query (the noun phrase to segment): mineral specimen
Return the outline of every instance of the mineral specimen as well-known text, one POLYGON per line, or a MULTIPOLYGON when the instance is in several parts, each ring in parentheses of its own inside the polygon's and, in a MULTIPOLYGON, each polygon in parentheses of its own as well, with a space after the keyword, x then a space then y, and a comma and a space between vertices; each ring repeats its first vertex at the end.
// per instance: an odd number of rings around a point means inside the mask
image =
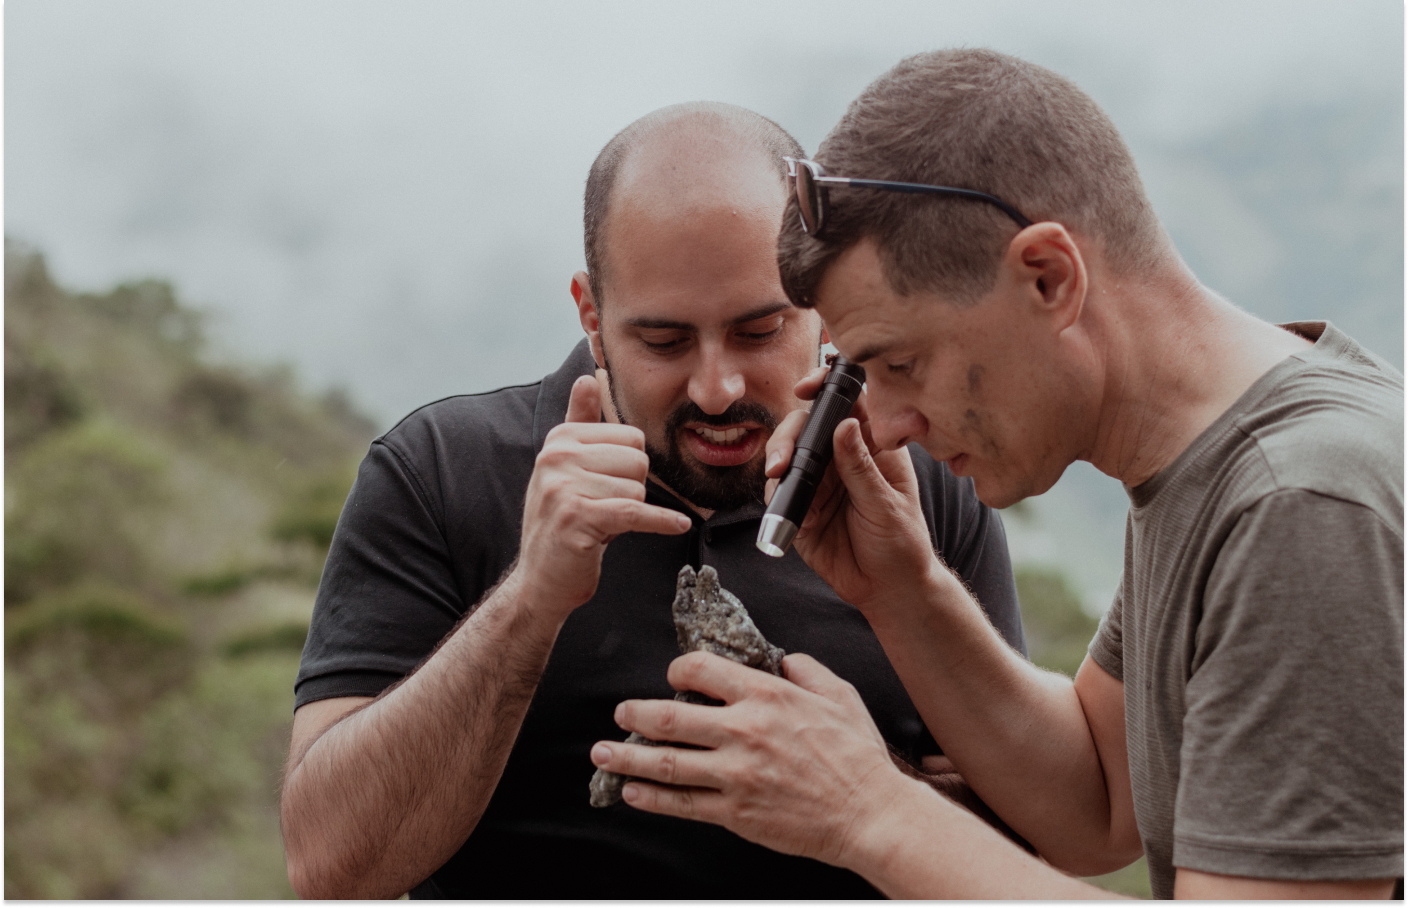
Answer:
MULTIPOLYGON (((712 566, 703 566, 697 574, 691 566, 685 565, 678 574, 673 614, 681 654, 699 650, 714 653, 746 665, 780 676, 784 651, 768 642, 754 624, 741 601, 719 585, 717 573, 712 566)), ((610 807, 621 799, 621 789, 628 777, 598 769, 590 782, 590 802, 593 807, 610 807)), ((693 691, 682 691, 675 695, 675 700, 692 703, 717 704, 714 700, 693 691)), ((655 746, 662 744, 633 732, 625 742, 655 746)))

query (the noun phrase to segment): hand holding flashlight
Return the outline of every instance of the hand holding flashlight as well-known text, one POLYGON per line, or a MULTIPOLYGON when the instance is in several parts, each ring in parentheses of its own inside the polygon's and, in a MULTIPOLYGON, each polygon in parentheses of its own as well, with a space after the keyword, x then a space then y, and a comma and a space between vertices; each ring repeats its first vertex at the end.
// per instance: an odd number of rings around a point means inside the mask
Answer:
POLYGON ((774 557, 784 556, 811 505, 817 489, 833 456, 833 438, 836 428, 850 413, 862 389, 865 379, 864 369, 838 355, 834 360, 815 399, 806 423, 796 443, 791 461, 780 482, 762 519, 756 544, 761 551, 774 557))

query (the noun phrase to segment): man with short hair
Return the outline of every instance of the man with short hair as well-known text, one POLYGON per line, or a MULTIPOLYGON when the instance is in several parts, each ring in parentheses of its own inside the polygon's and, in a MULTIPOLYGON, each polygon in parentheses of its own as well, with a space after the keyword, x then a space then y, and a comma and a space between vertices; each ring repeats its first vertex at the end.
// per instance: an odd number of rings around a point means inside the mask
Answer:
MULTIPOLYGON (((629 783, 622 795, 639 809, 717 822, 758 843, 852 868, 893 897, 1095 897, 1100 892, 1053 869, 1092 876, 1147 856, 1156 897, 1388 897, 1403 874, 1403 376, 1327 323, 1265 324, 1214 295, 1189 272, 1154 217, 1130 155, 1107 116, 1074 85, 1045 69, 986 50, 933 52, 906 59, 866 89, 819 148, 816 162, 798 161, 778 252, 785 289, 798 306, 816 306, 838 350, 867 369, 867 396, 835 433, 836 460, 795 543, 810 567, 866 615, 940 746, 977 793, 1048 862, 1033 860, 892 768, 852 690, 805 656, 789 656, 789 683, 694 653, 671 664, 670 682, 726 701, 718 710, 665 702, 625 702, 616 713, 622 728, 705 748, 655 751, 607 741, 592 750, 598 766, 674 786, 629 783), (1086 460, 1126 485, 1131 501, 1122 583, 1074 682, 1012 657, 981 619, 968 593, 924 541, 906 445, 916 443, 974 483, 983 502, 1000 507, 1049 489, 1073 460, 1086 460)), ((790 416, 769 441, 769 476, 779 476, 801 424, 790 416)), ((820 383, 813 374, 797 390, 810 397, 820 383)))
MULTIPOLYGON (((785 156, 802 152, 775 123, 727 104, 691 104, 659 110, 623 130, 602 152, 588 177, 585 217, 588 273, 574 275, 571 290, 586 337, 557 372, 532 385, 446 399, 416 411, 373 444, 342 513, 325 569, 296 687, 296 713, 281 807, 291 882, 304 896, 416 897, 863 897, 877 892, 856 874, 755 846, 722 829, 615 807, 589 807, 590 744, 613 731, 612 710, 621 698, 670 696, 665 670, 678 651, 671 610, 679 568, 711 564, 775 646, 811 654, 854 685, 890 747, 914 764, 939 751, 861 614, 841 600, 794 554, 777 561, 756 551, 766 441, 777 424, 806 405, 791 390, 817 364, 824 332, 818 314, 789 304, 778 281, 775 241, 785 202, 785 156)), ((917 499, 933 529, 930 540, 960 572, 1010 646, 1023 646, 1013 583, 1000 520, 945 468, 916 451, 917 499)))

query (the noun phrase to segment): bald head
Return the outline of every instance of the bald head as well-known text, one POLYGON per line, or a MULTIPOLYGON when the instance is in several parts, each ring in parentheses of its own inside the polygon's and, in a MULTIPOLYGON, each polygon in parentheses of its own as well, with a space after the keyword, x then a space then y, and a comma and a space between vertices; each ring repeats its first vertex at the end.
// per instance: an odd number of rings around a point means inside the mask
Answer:
POLYGON ((780 188, 787 172, 782 156, 803 157, 801 146, 775 122, 744 108, 716 102, 694 102, 674 105, 652 112, 626 127, 605 146, 593 164, 587 180, 584 210, 585 255, 592 294, 598 306, 604 305, 611 213, 620 206, 668 211, 680 217, 722 206, 745 205, 780 188))

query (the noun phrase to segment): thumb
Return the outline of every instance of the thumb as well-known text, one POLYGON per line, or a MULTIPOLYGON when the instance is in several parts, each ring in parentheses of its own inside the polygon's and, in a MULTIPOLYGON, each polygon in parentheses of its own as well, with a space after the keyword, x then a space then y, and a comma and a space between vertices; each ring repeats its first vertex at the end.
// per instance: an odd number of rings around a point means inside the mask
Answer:
POLYGON ((600 385, 594 375, 585 375, 578 378, 572 386, 565 421, 571 423, 592 423, 599 422, 601 417, 601 396, 600 385))
POLYGON ((892 489, 872 457, 865 443, 859 423, 854 417, 843 420, 839 425, 833 438, 834 461, 838 474, 854 502, 858 504, 864 501, 889 494, 892 489))

